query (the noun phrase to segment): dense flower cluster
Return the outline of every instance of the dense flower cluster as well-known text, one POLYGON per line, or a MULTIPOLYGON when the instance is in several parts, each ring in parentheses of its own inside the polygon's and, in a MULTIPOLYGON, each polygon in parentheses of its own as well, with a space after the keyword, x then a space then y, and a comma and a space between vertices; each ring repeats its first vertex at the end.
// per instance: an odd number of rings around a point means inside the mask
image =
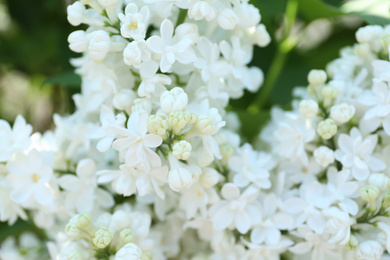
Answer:
POLYGON ((390 251, 390 166, 387 158, 390 153, 390 27, 368 26, 357 30, 357 45, 342 50, 341 57, 330 64, 326 71, 313 70, 308 74, 308 88, 296 88, 292 111, 272 109, 272 120, 259 135, 265 151, 258 151, 249 143, 241 144, 237 116, 225 110, 229 99, 241 97, 244 89, 256 92, 264 79, 260 69, 247 66, 251 59, 254 45, 265 46, 270 40, 258 10, 246 1, 150 0, 80 0, 68 7, 68 21, 75 26, 86 24, 89 28, 71 33, 68 39, 71 50, 84 54, 72 62, 82 78, 82 92, 73 97, 77 108, 73 115, 62 117, 55 114, 56 129, 42 134, 32 134, 32 129, 20 115, 12 126, 0 119, 0 220, 13 224, 18 218, 31 219, 42 232, 37 236, 26 232, 17 240, 9 237, 0 247, 0 259, 56 259, 60 260, 99 259, 131 260, 172 259, 210 260, 231 259, 279 259, 281 254, 288 259, 381 259, 384 251, 390 251))

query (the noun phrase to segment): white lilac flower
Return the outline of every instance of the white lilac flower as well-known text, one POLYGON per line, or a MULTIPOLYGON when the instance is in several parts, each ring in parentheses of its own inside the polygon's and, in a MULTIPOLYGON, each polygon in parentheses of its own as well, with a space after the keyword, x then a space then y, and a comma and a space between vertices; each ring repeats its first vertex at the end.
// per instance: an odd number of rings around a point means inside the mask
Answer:
POLYGON ((276 149, 277 153, 282 156, 292 159, 299 159, 302 163, 306 164, 308 163, 308 159, 305 148, 305 144, 313 140, 315 135, 314 129, 307 125, 306 121, 304 118, 296 116, 297 115, 287 114, 285 120, 281 121, 278 125, 278 129, 274 134, 275 138, 278 142, 276 149))
POLYGON ((138 164, 145 166, 151 165, 155 167, 161 166, 161 158, 150 148, 155 148, 161 145, 162 141, 161 136, 154 134, 147 134, 147 123, 148 117, 146 114, 142 114, 135 112, 131 114, 131 115, 127 122, 127 128, 115 126, 113 126, 113 129, 116 133, 118 137, 113 143, 113 148, 119 151, 124 153, 125 162, 129 166, 134 166, 138 164))
POLYGON ((88 212, 98 205, 101 207, 106 208, 111 207, 114 203, 113 199, 110 193, 103 189, 97 186, 97 179, 95 173, 95 162, 91 159, 83 159, 78 163, 76 171, 76 175, 67 174, 62 176, 58 179, 58 183, 65 191, 65 205, 67 209, 72 212, 76 211, 77 213, 88 212), (84 199, 79 199, 81 197, 84 199))
POLYGON ((235 155, 229 158, 228 164, 231 169, 235 172, 233 179, 233 183, 239 187, 245 187, 250 184, 254 184, 257 188, 262 189, 267 189, 271 187, 270 175, 269 171, 275 166, 275 162, 272 159, 271 155, 262 152, 258 152, 254 151, 250 144, 246 143, 241 147, 239 155, 235 155))
POLYGON ((109 108, 107 106, 103 105, 101 109, 100 115, 101 127, 97 127, 88 132, 87 136, 92 139, 100 139, 97 145, 97 149, 101 152, 105 152, 111 147, 112 143, 117 135, 112 129, 112 125, 116 125, 120 127, 123 126, 126 120, 125 116, 123 114, 119 114, 115 116, 114 112, 109 108))
POLYGON ((148 6, 143 6, 139 11, 136 3, 129 3, 125 9, 125 14, 119 14, 118 17, 122 22, 121 29, 121 35, 126 38, 131 38, 135 40, 144 40, 146 32, 150 13, 148 6))
POLYGON ((48 205, 53 202, 55 194, 54 188, 52 184, 53 178, 53 172, 50 163, 47 162, 42 153, 41 153, 36 150, 31 150, 28 154, 18 153, 7 164, 7 168, 9 172, 5 180, 11 189, 10 198, 17 203, 24 205, 32 205, 33 201, 35 201, 39 204, 44 205, 48 205))
MULTIPOLYGON (((161 36, 152 36, 147 39, 147 44, 150 49, 155 53, 162 55, 160 62, 160 68, 162 72, 166 72, 170 70, 171 66, 177 61, 184 64, 187 64, 194 61, 196 57, 194 52, 190 46, 193 42, 189 37, 185 37, 178 39, 173 40, 173 36, 174 28, 173 23, 169 19, 165 19, 161 24, 160 31, 161 36)), ((179 31, 179 27, 175 29, 179 31)))
POLYGON ((354 178, 360 181, 367 179, 371 171, 380 171, 385 169, 386 165, 379 159, 372 155, 377 144, 378 135, 371 135, 363 139, 361 134, 357 128, 353 128, 350 132, 350 135, 340 134, 338 141, 339 149, 336 150, 335 154, 335 158, 340 161, 345 169, 351 169, 352 174, 354 178))
POLYGON ((258 224, 261 220, 261 213, 260 211, 254 202, 258 193, 258 190, 252 186, 248 187, 241 195, 241 193, 238 187, 231 183, 227 183, 222 187, 221 194, 224 199, 218 202, 211 207, 209 212, 212 217, 213 225, 214 229, 219 230, 224 230, 232 225, 242 234, 246 234, 252 226, 258 224))
POLYGON ((7 121, 0 119, 0 139, 2 140, 0 143, 0 162, 7 162, 12 156, 15 152, 24 150, 28 147, 31 142, 30 140, 30 136, 32 132, 32 128, 31 125, 27 124, 24 118, 19 114, 16 119, 12 128, 7 121))

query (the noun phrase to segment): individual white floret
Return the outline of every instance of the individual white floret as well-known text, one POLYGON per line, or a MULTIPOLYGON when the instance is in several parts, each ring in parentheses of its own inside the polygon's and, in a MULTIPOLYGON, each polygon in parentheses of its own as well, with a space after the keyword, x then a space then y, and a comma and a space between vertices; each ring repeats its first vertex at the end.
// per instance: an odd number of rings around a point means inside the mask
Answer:
POLYGON ((131 38, 135 40, 141 40, 145 38, 145 36, 148 24, 148 20, 150 15, 149 7, 145 5, 139 11, 136 3, 129 3, 125 9, 125 14, 119 14, 118 16, 122 23, 121 28, 121 33, 123 37, 127 38, 131 38))
POLYGON ((192 186, 193 180, 192 174, 185 168, 183 167, 176 167, 178 168, 174 168, 169 171, 168 180, 169 185, 173 191, 179 191, 185 189, 187 189, 192 186))
MULTIPOLYGON (((160 31, 160 36, 154 35, 147 39, 147 45, 154 53, 162 55, 160 62, 160 68, 162 72, 168 72, 173 64, 177 61, 181 63, 186 64, 193 62, 196 58, 196 56, 191 47, 190 47, 193 42, 189 37, 183 37, 173 42, 173 34, 174 28, 173 24, 169 19, 165 19, 161 24, 160 31)), ((178 30, 181 25, 175 29, 178 30)))
POLYGON ((196 0, 189 0, 188 3, 189 4, 188 15, 191 18, 195 20, 199 20, 204 19, 207 21, 211 21, 216 15, 216 9, 214 5, 215 1, 211 0, 202 1, 196 0))
POLYGON ((124 50, 123 53, 124 62, 126 65, 133 66, 138 69, 142 61, 148 61, 151 57, 150 53, 144 40, 140 40, 138 41, 133 41, 128 44, 124 50))
POLYGON ((34 201, 41 205, 48 205, 52 203, 54 199, 55 193, 54 189, 51 183, 53 180, 53 172, 51 168, 51 164, 47 162, 47 158, 45 158, 43 154, 34 149, 29 152, 28 154, 18 153, 7 163, 7 168, 10 173, 6 178, 6 182, 11 188, 10 198, 19 204, 32 206, 34 201))
POLYGON ((335 158, 342 163, 343 167, 347 169, 351 169, 353 177, 358 180, 365 180, 368 178, 370 171, 380 171, 385 169, 386 165, 379 159, 371 155, 372 154, 377 144, 378 136, 376 135, 371 135, 363 139, 362 135, 357 128, 353 128, 350 132, 350 135, 342 134, 338 137, 338 143, 339 149, 336 150, 335 154, 335 158))
POLYGON ((390 178, 388 177, 382 173, 373 173, 369 175, 369 179, 368 180, 369 184, 379 188, 382 191, 386 191, 388 188, 390 178))
POLYGON ((155 134, 162 136, 164 136, 166 133, 169 127, 167 118, 165 114, 161 113, 157 113, 156 115, 151 115, 148 119, 147 128, 150 133, 155 134))

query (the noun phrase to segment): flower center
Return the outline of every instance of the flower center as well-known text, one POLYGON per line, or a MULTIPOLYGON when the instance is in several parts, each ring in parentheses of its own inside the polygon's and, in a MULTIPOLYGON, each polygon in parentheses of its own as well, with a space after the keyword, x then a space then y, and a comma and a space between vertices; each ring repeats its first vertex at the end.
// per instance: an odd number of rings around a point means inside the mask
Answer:
POLYGON ((34 173, 32 176, 33 182, 36 183, 38 182, 40 178, 38 174, 34 173))
POLYGON ((129 30, 134 30, 138 28, 138 26, 137 22, 131 22, 129 26, 129 30))

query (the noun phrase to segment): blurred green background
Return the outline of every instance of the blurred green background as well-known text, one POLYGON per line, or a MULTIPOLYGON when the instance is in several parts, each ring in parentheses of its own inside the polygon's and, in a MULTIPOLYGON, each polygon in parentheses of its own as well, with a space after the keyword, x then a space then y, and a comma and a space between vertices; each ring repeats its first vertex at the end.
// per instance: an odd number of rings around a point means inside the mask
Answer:
MULTIPOLYGON (((69 33, 76 29, 69 25, 66 18, 66 6, 73 1, 67 0, 37 0, 33 1, 17 0, 0 0, 0 117, 12 122, 17 114, 23 114, 34 127, 35 131, 43 131, 52 127, 52 113, 70 114, 74 108, 71 96, 80 90, 80 78, 74 74, 69 61, 72 57, 78 57, 68 49, 67 38, 69 33)), ((355 43, 354 33, 359 26, 378 23, 383 25, 389 23, 389 0, 355 0, 351 1, 327 0, 252 0, 251 2, 260 9, 263 21, 272 38, 271 44, 265 48, 256 48, 252 65, 261 67, 266 76, 266 85, 268 73, 274 61, 278 47, 286 37, 295 41, 293 48, 285 54, 282 64, 275 74, 271 94, 266 100, 261 111, 248 111, 248 104, 257 99, 254 93, 246 93, 242 99, 232 101, 229 108, 237 111, 243 121, 242 131, 248 140, 252 139, 269 116, 268 110, 271 105, 287 106, 291 97, 291 89, 295 86, 306 86, 306 76, 310 69, 325 68, 326 64, 338 56, 341 47, 355 43), (296 2, 297 16, 292 25, 284 15, 287 2, 296 2), (288 35, 283 35, 289 25, 288 35)))

